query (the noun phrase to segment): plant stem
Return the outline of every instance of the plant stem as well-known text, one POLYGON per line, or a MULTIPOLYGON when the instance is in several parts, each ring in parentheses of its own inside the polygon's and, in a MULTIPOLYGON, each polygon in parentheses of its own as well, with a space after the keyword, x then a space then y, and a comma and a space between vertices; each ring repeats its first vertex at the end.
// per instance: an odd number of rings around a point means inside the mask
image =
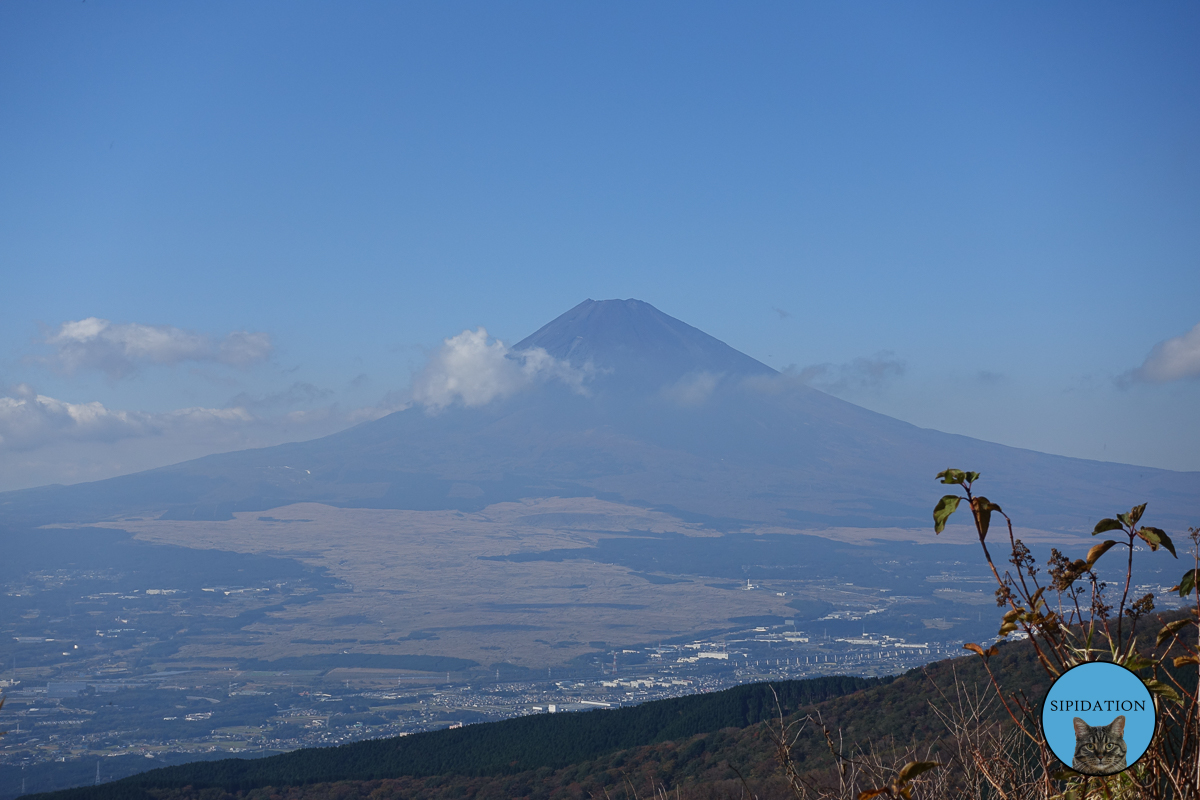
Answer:
POLYGON ((1131 529, 1128 533, 1129 539, 1128 547, 1129 549, 1127 565, 1127 573, 1122 598, 1119 609, 1117 639, 1117 647, 1119 652, 1123 642, 1122 633, 1124 610, 1131 582, 1133 553, 1135 536, 1135 530, 1131 529))

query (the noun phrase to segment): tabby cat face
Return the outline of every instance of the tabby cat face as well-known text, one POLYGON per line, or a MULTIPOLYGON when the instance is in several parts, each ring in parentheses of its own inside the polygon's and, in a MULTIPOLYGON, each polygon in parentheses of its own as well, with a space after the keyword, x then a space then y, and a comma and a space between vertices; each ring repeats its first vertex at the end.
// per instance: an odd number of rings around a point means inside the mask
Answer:
POLYGON ((1077 717, 1073 719, 1076 736, 1076 745, 1072 767, 1077 772, 1094 775, 1109 775, 1126 769, 1126 745, 1123 738, 1125 715, 1119 715, 1109 725, 1097 726, 1090 726, 1083 720, 1077 717))

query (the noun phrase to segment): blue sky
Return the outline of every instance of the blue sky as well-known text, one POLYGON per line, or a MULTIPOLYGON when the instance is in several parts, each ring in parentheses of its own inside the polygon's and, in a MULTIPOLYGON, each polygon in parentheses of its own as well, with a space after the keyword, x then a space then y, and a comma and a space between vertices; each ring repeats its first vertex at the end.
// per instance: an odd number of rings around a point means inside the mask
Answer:
POLYGON ((584 299, 638 297, 779 369, 791 366, 822 389, 916 424, 1064 455, 1200 470, 1200 6, 1193 3, 760 3, 756 4, 374 3, 118 3, 90 1, 0 4, 0 489, 101 478, 212 452, 316 436, 403 406, 414 375, 443 339, 480 326, 510 344, 584 299))

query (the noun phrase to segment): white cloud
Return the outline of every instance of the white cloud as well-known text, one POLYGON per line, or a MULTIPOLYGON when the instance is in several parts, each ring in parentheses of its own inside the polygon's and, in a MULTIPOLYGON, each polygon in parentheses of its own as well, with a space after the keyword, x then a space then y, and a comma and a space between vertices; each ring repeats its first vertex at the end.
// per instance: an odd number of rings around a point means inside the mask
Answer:
POLYGON ((693 407, 703 404, 712 393, 720 381, 722 376, 708 372, 689 373, 674 383, 663 387, 661 393, 664 398, 675 404, 686 407, 693 407))
POLYGON ((509 396, 540 381, 557 380, 566 384, 578 392, 586 393, 585 382, 593 375, 590 367, 576 368, 551 356, 541 347, 512 352, 501 340, 490 339, 485 328, 481 327, 475 331, 465 330, 457 336, 446 339, 414 381, 412 395, 414 401, 423 405, 430 411, 438 411, 456 402, 468 407, 485 405, 495 399, 509 396))
POLYGON ((787 369, 785 373, 793 376, 802 383, 835 395, 864 390, 872 391, 880 389, 889 380, 902 376, 907 366, 890 351, 881 351, 871 357, 859 357, 846 364, 823 363, 796 370, 794 366, 787 369))
POLYGON ((395 412, 405 410, 412 406, 412 401, 408 392, 388 392, 377 405, 362 407, 349 411, 346 417, 348 424, 357 424, 381 418, 395 412))
POLYGON ((241 392, 226 403, 226 407, 238 407, 256 409, 287 407, 310 404, 329 397, 334 394, 332 390, 322 388, 308 382, 296 381, 288 389, 263 395, 251 395, 245 392, 241 392))
POLYGON ((1118 383, 1124 385, 1134 382, 1164 383, 1191 378, 1200 378, 1200 322, 1189 331, 1179 336, 1155 344, 1141 366, 1119 377, 1118 383))
POLYGON ((183 427, 200 427, 213 424, 223 425, 249 422, 254 418, 244 409, 186 408, 163 413, 152 413, 109 409, 99 402, 73 403, 38 394, 28 385, 20 384, 7 396, 0 396, 0 450, 28 451, 60 440, 111 442, 122 439, 161 435, 166 432, 183 427))
POLYGON ((271 354, 272 346, 268 333, 236 331, 217 341, 203 334, 163 325, 156 326, 134 323, 114 323, 95 317, 66 322, 43 340, 55 351, 43 360, 69 373, 82 369, 97 369, 115 379, 135 373, 139 366, 146 364, 170 365, 186 361, 214 362, 243 367, 265 360, 271 354))
POLYGON ((216 361, 234 366, 243 367, 264 361, 270 356, 273 348, 269 334, 262 332, 235 331, 230 333, 218 343, 216 361))
POLYGON ((286 390, 222 408, 195 407, 153 412, 113 409, 99 402, 71 402, 43 395, 23 383, 6 391, 0 386, 0 492, 54 483, 99 480, 223 452, 264 447, 320 437, 412 406, 407 392, 387 394, 377 405, 347 411, 335 403, 305 408, 291 407, 327 398, 325 391, 301 382, 286 390))

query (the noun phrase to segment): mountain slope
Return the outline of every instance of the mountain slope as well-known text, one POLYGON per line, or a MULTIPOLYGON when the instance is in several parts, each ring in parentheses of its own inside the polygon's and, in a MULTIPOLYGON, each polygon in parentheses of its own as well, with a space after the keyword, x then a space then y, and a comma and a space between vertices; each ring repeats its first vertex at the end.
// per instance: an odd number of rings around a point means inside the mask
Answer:
POLYGON ((0 494, 0 521, 39 523, 164 514, 170 519, 225 519, 234 511, 258 511, 304 500, 346 507, 479 510, 494 502, 541 496, 596 496, 664 509, 717 528, 761 524, 797 527, 926 526, 935 492, 933 473, 950 466, 982 471, 987 492, 1014 514, 1018 524, 1041 528, 1088 530, 1097 518, 1145 501, 1157 525, 1177 528, 1197 521, 1200 475, 1058 457, 919 428, 815 391, 638 300, 582 303, 521 342, 516 349, 538 347, 577 366, 591 364, 597 372, 585 395, 550 382, 478 408, 451 407, 435 415, 414 407, 322 439, 209 457, 107 481, 0 494))
POLYGON ((556 358, 578 365, 590 363, 602 370, 601 382, 627 388, 653 389, 693 373, 747 377, 778 375, 776 371, 699 330, 663 313, 649 304, 635 299, 596 302, 589 299, 555 319, 514 346, 514 350, 540 347, 556 358))

